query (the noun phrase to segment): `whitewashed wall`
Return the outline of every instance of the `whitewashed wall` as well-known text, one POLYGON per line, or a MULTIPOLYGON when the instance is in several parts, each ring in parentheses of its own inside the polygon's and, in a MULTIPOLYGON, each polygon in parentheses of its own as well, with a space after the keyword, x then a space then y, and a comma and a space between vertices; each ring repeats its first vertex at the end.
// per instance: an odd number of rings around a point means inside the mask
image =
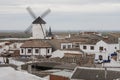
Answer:
POLYGON ((52 58, 56 57, 63 58, 65 53, 78 54, 83 54, 78 51, 65 50, 57 50, 52 53, 52 58))
POLYGON ((111 53, 119 49, 119 44, 108 44, 101 40, 102 41, 100 41, 94 45, 82 44, 80 44, 80 49, 85 52, 89 53, 102 53, 102 52, 105 53, 103 52, 110 53, 111 53), (107 50, 104 50, 101 52, 100 52, 99 47, 103 47, 105 49, 107 50), (91 51, 90 46, 94 46, 94 50, 92 50, 91 51), (87 49, 83 49, 83 46, 87 46, 87 49), (116 46, 116 50, 115 48, 116 46))
POLYGON ((98 59, 100 54, 101 55, 103 56, 103 59, 108 59, 108 57, 109 55, 117 50, 119 50, 119 44, 109 44, 101 40, 101 41, 98 42, 94 45, 90 45, 86 44, 82 45, 84 44, 80 44, 80 49, 85 52, 87 53, 91 53, 89 54, 94 53, 95 55, 95 59, 98 59), (99 47, 103 47, 105 49, 107 49, 102 51, 101 50, 100 52, 99 47), (90 46, 94 46, 94 50, 92 50, 91 51, 90 46), (83 49, 83 46, 87 46, 87 49, 83 49), (115 48, 116 46, 116 50, 115 48))
POLYGON ((20 49, 20 48, 23 43, 18 43, 16 42, 14 43, 10 45, 9 44, 10 49, 20 49))
POLYGON ((120 49, 119 48, 119 44, 109 44, 108 47, 109 50, 108 51, 109 53, 113 52, 117 52, 115 51, 120 49), (115 48, 116 46, 116 49, 115 48))
POLYGON ((12 50, 19 50, 21 45, 24 43, 18 43, 16 42, 9 45, 6 45, 4 44, 9 42, 2 42, 1 41, 0 46, 2 46, 2 48, 0 48, 0 53, 7 52, 5 51, 12 50), (16 46, 16 47, 15 48, 15 46, 16 46))
POLYGON ((63 49, 63 46, 66 46, 66 49, 68 49, 69 44, 71 49, 72 47, 72 43, 61 43, 61 49, 63 49))
POLYGON ((42 29, 40 24, 33 24, 32 27, 32 38, 37 39, 44 39, 44 36, 46 36, 46 34, 45 25, 42 25, 42 29), (43 32, 42 30, 43 27, 43 32), (44 34, 43 33, 44 30, 44 34))
POLYGON ((95 47, 97 46, 93 45, 89 45, 85 44, 87 45, 80 44, 80 49, 85 52, 88 53, 95 53, 96 51, 95 47), (91 51, 90 46, 94 46, 94 50, 92 50, 91 51), (83 49, 83 46, 87 46, 87 49, 83 49))
POLYGON ((110 49, 108 49, 108 44, 101 40, 102 41, 97 42, 95 46, 95 48, 96 52, 100 52, 99 47, 103 47, 103 51, 101 52, 105 52, 110 49), (107 50, 104 50, 105 49, 107 50))
POLYGON ((52 53, 52 48, 22 48, 20 50, 20 55, 30 55, 28 56, 33 55, 40 55, 44 56, 47 55, 51 55, 52 53), (31 49, 33 51, 30 53, 28 53, 28 49, 31 49), (35 53, 35 49, 38 49, 39 51, 39 53, 35 53), (47 53, 47 49, 49 49, 49 53, 47 53), (23 53, 22 54, 22 49, 23 49, 23 53))

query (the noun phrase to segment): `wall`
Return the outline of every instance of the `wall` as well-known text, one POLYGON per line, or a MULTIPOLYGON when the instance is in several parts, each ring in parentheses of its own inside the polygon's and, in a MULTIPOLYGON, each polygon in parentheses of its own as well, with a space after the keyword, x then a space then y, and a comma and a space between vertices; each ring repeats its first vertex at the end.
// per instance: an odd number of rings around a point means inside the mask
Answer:
POLYGON ((65 53, 78 54, 83 54, 78 51, 65 50, 57 50, 53 52, 52 55, 53 59, 55 57, 63 58, 65 54, 65 53))
POLYGON ((60 76, 54 75, 50 75, 50 80, 71 80, 69 78, 60 76))
POLYGON ((32 37, 35 39, 44 39, 44 36, 46 36, 45 25, 42 25, 42 29, 40 24, 33 24, 32 27, 32 37), (43 32, 42 30, 43 27, 43 32), (44 30, 44 35, 43 33, 44 30))
POLYGON ((72 47, 72 43, 61 43, 61 49, 63 49, 63 46, 66 46, 66 49, 70 49, 68 48, 69 44, 71 49, 72 47))
POLYGON ((46 55, 46 52, 47 54, 47 55, 51 55, 52 51, 52 48, 22 48, 20 50, 20 55, 42 55, 42 56, 46 55), (28 49, 32 49, 32 52, 30 53, 28 53, 28 49), (39 51, 39 53, 35 53, 35 49, 38 49, 39 51), (47 49, 49 49, 49 53, 48 54, 47 51, 47 49), (23 49, 23 53, 22 54, 22 49, 23 49))
POLYGON ((9 42, 1 42, 0 44, 1 48, 0 49, 0 53, 10 50, 19 50, 21 45, 24 43, 17 43, 17 42, 7 45, 4 44, 9 42))
POLYGON ((10 49, 20 49, 20 46, 24 43, 20 43, 14 42, 16 43, 11 43, 13 44, 9 45, 10 49))
POLYGON ((98 59, 100 54, 101 55, 102 55, 104 60, 109 58, 107 57, 112 53, 119 49, 119 44, 108 44, 105 42, 101 40, 102 41, 97 42, 95 45, 83 44, 85 45, 81 44, 80 45, 80 49, 85 52, 89 54, 91 54, 89 53, 95 54, 95 59, 98 59), (99 47, 103 47, 104 48, 102 52, 101 50, 100 52, 99 47), (94 50, 92 50, 91 51, 90 46, 94 46, 94 50), (87 49, 83 49, 83 46, 87 46, 87 49), (116 46, 116 50, 115 48, 116 46))
POLYGON ((64 53, 64 57, 82 57, 83 54, 79 54, 71 53, 64 53))
POLYGON ((83 44, 80 44, 80 49, 85 52, 88 53, 92 53, 96 52, 96 48, 95 47, 97 46, 93 45, 83 44), (94 46, 94 50, 92 50, 91 51, 90 46, 94 46), (87 46, 87 49, 83 49, 83 46, 87 46))
POLYGON ((90 53, 100 53, 98 52, 103 53, 101 52, 105 53, 103 52, 109 53, 113 52, 119 49, 119 44, 108 44, 101 40, 101 41, 98 42, 94 45, 84 44, 80 44, 80 49, 85 52, 90 53), (104 49, 102 52, 101 50, 100 52, 99 47, 103 47, 104 49), (94 50, 92 50, 91 51, 90 46, 94 46, 94 50), (87 49, 83 49, 83 46, 87 46, 87 49), (117 49, 115 49, 116 46, 117 49), (105 51, 105 49, 106 49, 106 50, 105 51))

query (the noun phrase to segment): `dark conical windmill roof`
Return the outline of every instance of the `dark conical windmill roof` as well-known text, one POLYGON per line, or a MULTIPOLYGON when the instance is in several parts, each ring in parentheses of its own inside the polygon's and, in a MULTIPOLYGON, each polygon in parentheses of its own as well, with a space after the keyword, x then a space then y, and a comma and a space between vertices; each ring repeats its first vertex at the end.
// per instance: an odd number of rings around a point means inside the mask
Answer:
POLYGON ((32 22, 34 24, 46 24, 46 22, 40 17, 39 17, 32 22))

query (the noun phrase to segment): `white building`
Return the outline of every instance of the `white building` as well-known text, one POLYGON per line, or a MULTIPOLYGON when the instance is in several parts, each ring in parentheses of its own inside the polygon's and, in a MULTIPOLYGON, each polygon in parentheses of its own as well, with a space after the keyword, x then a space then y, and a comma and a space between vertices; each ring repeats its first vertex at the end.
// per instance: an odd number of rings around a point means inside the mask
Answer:
POLYGON ((39 17, 34 21, 33 20, 32 27, 32 37, 30 38, 35 39, 45 39, 46 35, 45 25, 46 23, 44 20, 39 17))
POLYGON ((53 58, 56 57, 62 58, 65 57, 66 54, 71 55, 82 55, 82 52, 81 52, 77 50, 71 50, 67 49, 69 50, 57 50, 53 52, 51 57, 53 58))
POLYGON ((70 42, 61 42, 61 49, 71 49, 72 47, 72 43, 70 42))
POLYGON ((7 51, 14 50, 19 50, 21 45, 22 45, 22 42, 16 42, 14 43, 7 41, 3 42, 0 42, 0 54, 1 54, 7 51))
POLYGON ((11 67, 1 67, 0 70, 0 75, 1 73, 0 78, 2 80, 48 80, 37 76, 36 76, 24 71, 17 71, 11 67))
POLYGON ((117 51, 118 49, 119 51, 119 44, 114 42, 114 43, 101 40, 99 41, 95 41, 88 43, 84 44, 80 44, 80 49, 86 53, 93 54, 95 54, 95 59, 100 59, 101 58, 103 60, 108 60, 110 54, 117 51))
POLYGON ((23 44, 21 47, 20 51, 20 55, 23 56, 51 56, 52 52, 52 47, 51 46, 48 42, 41 40, 29 40, 31 41, 27 41, 24 43, 23 44))
POLYGON ((84 53, 91 54, 95 54, 95 59, 99 60, 99 59, 103 60, 107 60, 110 59, 110 54, 117 51, 118 49, 119 51, 119 44, 116 42, 108 40, 97 40, 97 39, 93 41, 92 40, 88 40, 84 41, 82 40, 76 41, 78 40, 74 41, 65 40, 62 42, 61 42, 60 46, 61 44, 61 48, 62 50, 66 49, 79 48, 81 52, 82 50, 84 53))

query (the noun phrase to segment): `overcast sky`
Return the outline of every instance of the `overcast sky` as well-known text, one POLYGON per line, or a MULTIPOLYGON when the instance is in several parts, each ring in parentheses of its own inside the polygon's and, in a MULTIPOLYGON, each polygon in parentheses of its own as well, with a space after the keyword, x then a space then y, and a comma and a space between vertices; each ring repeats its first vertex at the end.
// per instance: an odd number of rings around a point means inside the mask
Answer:
POLYGON ((51 9, 51 13, 44 18, 44 19, 47 23, 46 25, 47 29, 50 25, 53 31, 54 30, 120 30, 120 0, 0 0, 0 30, 24 30, 31 24, 33 20, 32 18, 29 14, 26 9, 27 6, 30 6, 33 10, 36 15, 36 16, 40 16, 45 10, 49 8, 51 9))

